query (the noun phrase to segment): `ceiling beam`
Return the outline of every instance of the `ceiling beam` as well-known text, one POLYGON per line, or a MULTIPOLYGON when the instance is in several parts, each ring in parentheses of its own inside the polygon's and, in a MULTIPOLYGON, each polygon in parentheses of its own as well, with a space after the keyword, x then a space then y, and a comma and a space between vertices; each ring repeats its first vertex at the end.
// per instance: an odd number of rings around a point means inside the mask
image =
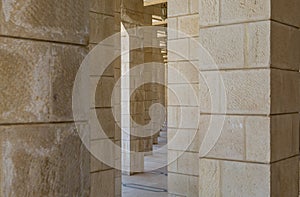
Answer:
POLYGON ((164 3, 168 2, 166 1, 168 0, 145 0, 144 2, 144 6, 150 6, 159 4, 164 3))
POLYGON ((158 22, 153 22, 152 25, 155 26, 162 26, 167 25, 167 21, 156 21, 158 22))

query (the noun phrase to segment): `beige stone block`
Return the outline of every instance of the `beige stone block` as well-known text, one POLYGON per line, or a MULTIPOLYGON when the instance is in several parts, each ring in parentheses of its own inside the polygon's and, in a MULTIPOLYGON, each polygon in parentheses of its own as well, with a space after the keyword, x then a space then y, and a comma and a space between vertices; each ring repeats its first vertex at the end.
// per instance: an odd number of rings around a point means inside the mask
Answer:
POLYGON ((189 58, 189 39, 185 38, 187 39, 169 40, 168 43, 168 60, 169 62, 181 60, 188 60, 189 58))
POLYGON ((201 197, 214 195, 215 196, 243 196, 247 197, 258 196, 285 196, 286 193, 289 196, 298 196, 298 156, 290 159, 285 160, 271 164, 266 164, 246 163, 230 161, 222 161, 207 159, 200 159, 200 170, 199 177, 202 177, 202 182, 200 178, 199 188, 201 197))
POLYGON ((197 62, 190 62, 184 61, 186 62, 169 62, 168 65, 168 84, 179 83, 199 83, 199 75, 197 67, 197 62), (179 77, 176 76, 179 75, 179 77))
POLYGON ((186 151, 199 152, 200 143, 199 134, 198 130, 194 129, 179 129, 169 128, 168 131, 168 148, 174 150, 186 151))
MULTIPOLYGON (((95 159, 101 162, 107 166, 109 166, 112 168, 114 167, 115 163, 115 155, 114 157, 116 147, 114 141, 111 139, 100 139, 98 140, 92 140, 90 143, 90 149, 91 153, 95 159)), ((94 162, 93 163, 94 165, 94 162)))
POLYGON ((168 18, 168 40, 177 39, 177 35, 178 23, 178 18, 176 17, 174 18, 168 18))
POLYGON ((182 152, 184 153, 179 153, 178 156, 179 156, 177 160, 177 167, 178 173, 188 175, 193 175, 197 176, 199 173, 199 168, 198 170, 199 162, 199 156, 198 152, 193 153, 191 152, 182 152))
POLYGON ((111 97, 114 86, 114 78, 112 77, 100 77, 102 78, 96 77, 91 77, 91 83, 92 89, 95 89, 93 86, 97 86, 96 87, 95 98, 91 98, 91 106, 100 107, 111 107, 112 105, 111 97))
POLYGON ((90 3, 90 11, 91 11, 103 14, 114 16, 115 8, 115 3, 118 1, 114 0, 109 0, 111 1, 103 0, 91 0, 90 3))
MULTIPOLYGON (((200 131, 201 141, 203 142, 204 139, 209 140, 216 140, 209 138, 204 138, 204 133, 208 136, 210 134, 207 132, 216 132, 215 134, 217 138, 215 144, 211 148, 206 156, 207 157, 219 158, 239 160, 243 160, 244 158, 245 152, 247 149, 245 141, 245 131, 244 118, 236 116, 227 116, 222 127, 220 132, 213 130, 208 130, 210 124, 222 124, 221 118, 218 123, 212 122, 208 122, 208 126, 201 128, 200 126, 200 131)), ((210 117, 203 115, 200 117, 206 120, 211 120, 217 116, 210 117)), ((209 147, 202 147, 206 149, 209 147)))
POLYGON ((187 37, 194 36, 198 36, 199 32, 199 18, 198 14, 194 15, 190 15, 186 16, 178 17, 178 31, 182 32, 179 34, 181 38, 182 37, 187 37), (182 35, 183 34, 185 35, 182 35))
POLYGON ((90 113, 90 119, 89 123, 91 131, 91 138, 89 139, 105 139, 114 137, 115 133, 115 119, 113 115, 112 108, 96 108, 98 109, 91 110, 90 113), (97 117, 93 117, 92 119, 92 114, 93 114, 96 113, 97 117))
POLYGON ((206 159, 200 159, 200 166, 199 177, 203 177, 199 184, 200 196, 211 196, 213 193, 213 196, 243 196, 248 197, 257 196, 270 196, 270 166, 266 164, 261 164, 247 163, 228 161, 222 161, 206 159))
POLYGON ((185 175, 172 173, 169 173, 168 176, 168 191, 170 195, 177 196, 175 195, 182 196, 187 196, 191 197, 198 196, 198 187, 197 189, 198 183, 198 177, 185 175))
POLYGON ((177 165, 178 151, 176 151, 168 149, 168 153, 167 154, 168 158, 167 162, 168 160, 168 167, 167 165, 168 171, 168 172, 172 172, 176 173, 178 170, 176 169, 178 169, 177 165))
MULTIPOLYGON (((72 46, 68 45, 69 46, 54 44, 49 55, 47 58, 54 57, 53 63, 50 63, 51 77, 51 100, 50 117, 51 121, 73 120, 72 102, 74 102, 73 97, 73 92, 74 84, 76 77, 78 71, 87 52, 86 48, 72 46)), ((86 120, 86 117, 81 117, 80 119, 86 120)), ((82 92, 83 95, 86 92, 82 92)))
MULTIPOLYGON (((24 194, 31 196, 64 196, 68 195, 75 196, 88 196, 90 183, 89 166, 89 154, 79 137, 74 124, 45 124, 41 125, 0 126, 1 154, 1 172, 2 176, 1 183, 2 187, 0 196, 24 196, 24 194)), ((80 128, 84 131, 87 125, 81 124, 80 128)))
MULTIPOLYGON (((189 41, 189 60, 192 62, 198 62, 200 58, 199 59, 199 55, 201 52, 201 48, 202 50, 199 40, 199 35, 198 37, 190 38, 189 41)), ((199 68, 198 64, 197 67, 199 68)))
POLYGON ((271 33, 271 52, 272 50, 271 57, 271 61, 272 67, 280 68, 285 69, 299 71, 300 67, 300 31, 296 28, 281 24, 276 22, 272 22, 271 33))
POLYGON ((187 196, 194 197, 199 197, 199 177, 197 176, 189 176, 188 191, 187 196))
POLYGON ((246 1, 235 0, 219 0, 221 1, 221 5, 220 23, 224 24, 233 23, 243 22, 247 21, 264 20, 270 19, 271 13, 271 1, 269 0, 246 1))
POLYGON ((247 67, 270 67, 271 62, 270 57, 271 59, 271 47, 274 43, 271 39, 270 37, 271 33, 271 22, 267 21, 261 21, 263 22, 259 22, 249 23, 245 25, 246 36, 245 37, 246 41, 245 45, 247 49, 246 51, 245 49, 245 59, 246 61, 244 66, 247 67))
POLYGON ((202 52, 200 54, 200 68, 203 70, 237 68, 270 67, 270 38, 271 26, 269 21, 265 21, 259 22, 245 24, 241 24, 200 29, 200 43, 208 53, 202 52))
POLYGON ((265 117, 255 116, 226 116, 223 120, 222 116, 212 115, 214 116, 201 115, 200 119, 199 136, 198 143, 200 143, 200 151, 206 153, 205 157, 225 159, 245 161, 250 161, 269 162, 270 160, 271 147, 270 142, 270 122, 269 118, 265 117), (220 128, 213 128, 214 124, 220 125, 220 128), (202 142, 206 144, 206 146, 202 146, 202 142), (214 138, 208 137, 210 136, 214 136, 214 138), (206 142, 203 142, 205 138, 206 142))
POLYGON ((187 15, 189 12, 189 1, 187 0, 169 0, 168 3, 168 17, 184 15, 187 15))
POLYGON ((200 197, 211 196, 219 197, 221 196, 220 189, 220 180, 221 172, 219 162, 215 160, 204 159, 200 159, 199 162, 199 174, 201 178, 199 178, 199 195, 200 197))
POLYGON ((273 114, 280 113, 299 112, 300 110, 300 91, 299 87, 300 83, 300 73, 298 72, 289 71, 276 69, 272 69, 271 72, 272 77, 271 78, 271 113, 273 114))
MULTIPOLYGON (((281 146, 281 144, 273 143, 270 141, 274 139, 271 133, 271 121, 269 117, 250 116, 244 118, 245 125, 243 126, 245 129, 245 158, 247 161, 262 162, 266 162, 264 163, 270 162, 272 158, 271 155, 272 154, 278 151, 276 148, 281 146)), ((290 130, 286 132, 289 134, 290 130)), ((281 157, 284 158, 286 157, 281 157)))
POLYGON ((198 97, 199 89, 199 85, 197 84, 169 84, 168 87, 168 105, 171 106, 187 106, 192 107, 192 106, 196 107, 199 106, 198 100, 199 96, 198 97))
POLYGON ((209 26, 218 24, 220 20, 220 0, 200 0, 199 3, 199 22, 200 26, 209 26))
POLYGON ((168 192, 172 194, 178 194, 183 195, 187 194, 188 180, 188 176, 186 175, 177 174, 173 173, 168 173, 168 192))
MULTIPOLYGON (((299 128, 299 119, 298 114, 287 114, 285 115, 277 115, 269 117, 257 116, 226 116, 223 125, 221 116, 215 116, 201 115, 200 120, 199 134, 194 139, 198 144, 202 145, 205 136, 214 134, 216 138, 208 138, 208 144, 212 144, 211 147, 201 147, 209 150, 205 157, 214 158, 236 160, 254 162, 262 162, 266 163, 273 162, 294 156, 298 154, 299 136, 298 132, 299 128), (222 130, 208 130, 209 126, 212 127, 212 124, 217 124, 222 126, 222 130), (214 119, 217 119, 217 122, 210 122, 214 119)), ((181 132, 175 133, 173 130, 170 131, 171 137, 170 141, 176 133, 179 136, 181 132)), ((181 144, 187 144, 186 140, 181 140, 181 144)), ((183 150, 183 145, 180 145, 180 150, 183 150)), ((169 145, 173 145, 171 141, 169 145)), ((194 141, 190 144, 193 145, 194 141)))
POLYGON ((86 53, 85 48, 68 45, 54 44, 43 42, 19 40, 7 38, 2 38, 0 47, 1 59, 0 67, 1 71, 0 77, 1 81, 2 93, 0 97, 1 101, 0 107, 2 112, 0 122, 36 122, 72 120, 73 119, 72 108, 72 95, 73 85, 77 71, 86 53))
POLYGON ((97 172, 91 174, 91 187, 90 196, 93 197, 105 196, 106 197, 114 197, 115 195, 115 184, 114 169, 110 170, 97 172))
POLYGON ((45 0, 37 1, 26 0, 18 3, 4 1, 0 3, 0 5, 3 9, 0 10, 0 34, 5 35, 19 37, 32 38, 46 40, 83 44, 87 44, 88 30, 88 5, 85 0, 81 0, 75 3, 71 0, 63 1, 55 0, 57 1, 49 1, 45 0))
POLYGON ((266 164, 244 163, 221 161, 219 165, 220 165, 221 174, 220 178, 221 186, 221 193, 227 196, 243 196, 247 197, 260 196, 270 196, 270 165, 266 164))
POLYGON ((300 27, 300 11, 299 13, 300 7, 300 2, 297 0, 288 0, 290 1, 282 0, 272 0, 271 6, 272 12, 272 19, 276 20, 274 21, 279 21, 283 23, 298 27, 300 27))
POLYGON ((14 39, 3 39, 2 37, 0 48, 1 57, 0 68, 1 93, 0 98, 1 102, 0 107, 1 115, 0 122, 21 122, 30 121, 35 122, 48 120, 50 104, 50 67, 48 60, 52 59, 51 56, 51 46, 43 43, 22 41, 14 39), (39 58, 39 56, 46 57, 44 60, 39 58))
POLYGON ((106 170, 111 169, 111 167, 102 162, 98 159, 91 155, 90 166, 91 173, 102 171, 106 170))
POLYGON ((86 58, 83 65, 84 65, 86 69, 85 71, 89 73, 89 75, 94 76, 114 76, 114 67, 119 64, 118 63, 120 60, 120 58, 117 58, 117 51, 115 46, 113 46, 112 39, 110 38, 108 39, 103 41, 98 44, 90 44, 89 47, 89 54, 86 58), (114 60, 116 61, 111 61, 114 60))
POLYGON ((192 129, 196 129, 198 128, 200 112, 198 108, 196 107, 187 107, 183 106, 179 107, 169 106, 168 109, 168 126, 171 128, 192 129))
POLYGON ((225 26, 200 29, 199 42, 203 47, 210 55, 210 56, 206 53, 201 53, 199 58, 200 62, 200 69, 214 69, 229 68, 227 67, 234 68, 243 67, 245 59, 244 54, 244 41, 245 29, 243 23, 238 25, 225 26))
POLYGON ((114 26, 112 25, 114 22, 114 17, 95 13, 91 13, 89 14, 90 18, 90 40, 88 40, 92 43, 98 43, 105 39, 114 34, 114 26))
POLYGON ((200 91, 199 96, 200 98, 201 112, 226 113, 239 114, 269 114, 271 101, 270 100, 270 70, 266 69, 260 69, 258 70, 242 70, 222 71, 202 72, 202 78, 200 82, 200 91))
POLYGON ((190 13, 192 14, 199 13, 199 0, 189 0, 190 9, 190 13))
POLYGON ((121 197, 122 193, 122 179, 121 181, 122 178, 121 177, 117 177, 116 179, 115 177, 115 197, 121 197))

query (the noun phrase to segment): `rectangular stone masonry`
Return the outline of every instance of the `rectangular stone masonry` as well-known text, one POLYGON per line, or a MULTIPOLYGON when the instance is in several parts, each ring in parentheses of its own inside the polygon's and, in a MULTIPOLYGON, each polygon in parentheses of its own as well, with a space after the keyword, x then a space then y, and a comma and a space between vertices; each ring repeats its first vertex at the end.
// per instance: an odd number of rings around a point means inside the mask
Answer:
POLYGON ((115 170, 113 169, 104 171, 98 172, 96 172, 91 174, 91 185, 93 185, 93 187, 91 187, 90 196, 91 197, 99 197, 99 194, 101 194, 101 196, 110 197, 114 197, 115 195, 115 175, 114 177, 115 170))
MULTIPOLYGON (((219 115, 201 115, 200 119, 199 136, 197 141, 199 144, 200 152, 206 151, 208 153, 202 156, 219 159, 235 160, 253 162, 260 162, 267 163, 274 162, 297 155, 299 152, 298 148, 299 144, 299 118, 298 114, 288 114, 284 115, 278 115, 269 117, 257 116, 225 116, 224 119, 219 115), (212 145, 210 146, 201 146, 204 140, 206 135, 215 136, 216 139, 208 138, 205 144, 212 145), (219 131, 215 130, 207 130, 211 127, 214 128, 212 124, 219 124, 222 130, 219 131), (222 120, 224 120, 223 126, 222 124, 222 120), (208 142, 216 142, 212 144, 208 142)), ((173 140, 177 140, 184 131, 182 131, 173 138, 173 140)))
POLYGON ((208 53, 204 52, 200 53, 200 69, 203 70, 228 69, 245 68, 270 67, 270 30, 271 26, 269 21, 259 22, 233 25, 207 28, 203 29, 200 29, 200 42, 204 49, 208 51, 208 53))
MULTIPOLYGON (((1 156, 1 174, 3 175, 0 182, 1 186, 0 195, 5 196, 36 196, 88 196, 90 183, 89 170, 89 154, 86 148, 82 143, 78 135, 77 130, 74 124, 43 124, 40 125, 0 126, 1 156)), ((85 132, 88 126, 84 124, 77 125, 81 132, 85 132)))
POLYGON ((181 196, 198 197, 198 180, 199 178, 195 176, 184 175, 182 174, 168 173, 168 191, 170 195, 172 195, 177 196, 175 195, 181 196))
POLYGON ((200 78, 200 91, 199 95, 200 99, 200 108, 201 112, 210 113, 218 113, 241 114, 269 114, 271 106, 270 105, 271 101, 270 94, 271 96, 270 83, 271 79, 270 70, 266 69, 250 70, 247 70, 214 71, 202 72, 202 78, 200 78))
MULTIPOLYGON (((73 88, 78 88, 74 86, 75 82, 79 69, 84 59, 88 52, 86 48, 69 45, 51 44, 51 51, 46 54, 43 58, 38 60, 41 61, 50 62, 49 67, 50 65, 51 77, 51 92, 50 96, 51 101, 50 116, 50 121, 69 121, 74 120, 73 114, 72 103, 76 101, 73 98, 73 88)), ((87 116, 85 117, 80 117, 80 120, 86 120, 87 116)))
POLYGON ((198 36, 199 32, 199 23, 198 14, 194 15, 190 15, 178 17, 178 31, 180 31, 180 37, 191 37, 198 36), (184 34, 186 35, 181 35, 184 34))
POLYGON ((90 3, 90 11, 98 13, 105 14, 109 15, 114 16, 115 8, 115 4, 116 4, 115 0, 91 0, 90 3))
POLYGON ((285 69, 299 71, 300 67, 300 32, 297 28, 282 24, 276 22, 272 22, 271 25, 271 39, 272 43, 271 48, 271 61, 272 67, 285 69))
POLYGON ((198 0, 199 2, 199 25, 202 26, 210 26, 219 24, 220 20, 220 0, 198 0))
POLYGON ((203 70, 228 69, 245 68, 263 68, 271 67, 299 71, 300 53, 300 34, 299 29, 275 22, 266 21, 254 22, 216 27, 212 27, 200 29, 200 42, 204 48, 208 51, 208 54, 204 52, 199 53, 200 57, 200 69, 203 70))
POLYGON ((298 173, 293 172, 297 171, 298 163, 298 157, 294 157, 289 159, 271 164, 264 164, 248 163, 207 159, 201 159, 199 164, 200 172, 199 177, 201 177, 199 185, 200 197, 215 196, 219 197, 223 196, 226 197, 237 196, 250 197, 273 196, 298 196, 298 173))
POLYGON ((183 39, 173 40, 168 40, 168 61, 170 62, 174 61, 185 60, 185 61, 189 59, 189 39, 187 38, 183 39))
POLYGON ((91 140, 90 143, 90 150, 94 158, 102 162, 107 166, 114 167, 115 165, 115 155, 114 157, 115 151, 115 143, 113 139, 101 139, 97 140, 91 140))
POLYGON ((192 14, 197 13, 199 13, 199 0, 189 0, 190 9, 190 13, 192 14))
MULTIPOLYGON (((184 129, 168 128, 168 149, 171 150, 186 151, 195 152, 199 152, 200 144, 201 140, 200 142, 199 130, 195 129, 184 129)), ((202 121, 204 118, 199 119, 202 121)))
POLYGON ((79 67, 86 53, 86 49, 82 47, 34 41, 12 39, 10 38, 0 38, 1 43, 0 46, 1 61, 0 65, 1 71, 0 76, 0 80, 3 88, 0 97, 1 102, 0 106, 1 112, 0 119, 0 123, 35 122, 60 121, 66 121, 73 120, 72 107, 72 96, 73 84, 79 67))
POLYGON ((62 1, 58 0, 53 1, 43 0, 35 1, 27 0, 15 2, 5 1, 0 1, 0 34, 8 36, 31 38, 53 41, 81 44, 86 44, 88 39, 88 5, 85 0, 80 0, 75 3, 71 0, 62 1), (48 17, 53 15, 55 12, 55 17, 48 17))
POLYGON ((91 98, 91 107, 110 107, 112 106, 112 102, 111 97, 112 99, 112 94, 115 82, 113 77, 91 77, 91 85, 94 86, 90 89, 93 90, 95 89, 94 87, 96 86, 96 88, 95 97, 93 98, 91 98))
POLYGON ((168 93, 167 91, 168 97, 168 102, 169 106, 183 106, 196 107, 200 105, 199 102, 199 95, 198 97, 199 91, 199 84, 169 84, 168 87, 168 93))
POLYGON ((96 44, 100 42, 106 38, 114 34, 115 32, 113 22, 114 24, 114 17, 101 14, 94 13, 90 13, 89 15, 90 19, 90 38, 89 42, 92 43, 96 43, 96 44))
POLYGON ((272 80, 271 81, 271 107, 272 105, 271 112, 272 114, 285 113, 292 113, 299 112, 300 110, 300 73, 298 72, 290 71, 275 69, 271 69, 272 80))
POLYGON ((186 61, 182 62, 169 62, 168 65, 168 71, 167 69, 168 75, 168 84, 187 84, 185 83, 194 84, 198 84, 199 82, 198 63, 197 61, 187 62, 189 61, 186 61))
POLYGON ((236 23, 250 21, 265 20, 270 19, 271 11, 271 0, 261 0, 251 1, 229 0, 220 0, 221 4, 221 6, 220 11, 221 9, 220 18, 220 23, 224 24, 232 23, 236 23))
POLYGON ((168 3, 168 17, 184 15, 187 15, 189 12, 189 0, 169 0, 168 3))
POLYGON ((169 106, 168 109, 168 113, 167 111, 168 117, 169 127, 172 128, 180 128, 178 127, 185 129, 197 129, 198 127, 199 118, 200 112, 198 107, 190 107, 180 106, 182 107, 174 106, 169 106))
POLYGON ((247 22, 251 21, 268 20, 272 19, 279 22, 291 25, 291 26, 300 27, 300 13, 299 15, 300 4, 298 0, 264 0, 250 1, 228 0, 200 0, 199 5, 200 8, 199 15, 200 26, 210 26, 222 24, 229 24, 247 22))
POLYGON ((90 139, 93 140, 98 139, 102 139, 113 138, 115 135, 115 120, 113 114, 112 108, 98 108, 96 109, 91 109, 90 112, 90 118, 89 122, 90 128, 90 139), (96 112, 96 117, 94 117, 94 116, 96 112))

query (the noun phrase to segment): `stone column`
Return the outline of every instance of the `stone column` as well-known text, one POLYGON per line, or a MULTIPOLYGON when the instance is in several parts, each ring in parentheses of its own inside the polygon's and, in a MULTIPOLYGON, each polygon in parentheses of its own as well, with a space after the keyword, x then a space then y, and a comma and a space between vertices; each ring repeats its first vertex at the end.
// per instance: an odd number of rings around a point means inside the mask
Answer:
POLYGON ((168 3, 168 89, 168 145, 168 191, 171 196, 185 196, 194 197, 198 196, 199 164, 199 142, 197 121, 199 117, 199 107, 197 102, 199 89, 199 73, 196 68, 198 64, 199 55, 197 54, 197 50, 193 44, 198 40, 199 30, 198 0, 169 0, 168 3), (187 79, 185 80, 181 79, 174 71, 175 70, 187 79))
POLYGON ((208 100, 205 96, 205 87, 200 85, 201 103, 201 117, 200 134, 204 135, 209 123, 209 119, 226 114, 224 125, 219 138, 208 154, 202 155, 199 161, 199 196, 203 197, 210 196, 289 196, 298 197, 299 128, 299 108, 300 104, 299 89, 300 26, 300 2, 296 0, 289 1, 281 0, 236 1, 220 0, 209 1, 200 0, 199 4, 200 44, 210 53, 218 68, 205 61, 205 57, 200 54, 200 66, 203 76, 211 82, 215 81, 215 88, 210 89, 210 94, 220 94, 221 81, 215 80, 218 72, 223 80, 227 102, 226 110, 211 109, 208 100))
MULTIPOLYGON (((116 150, 116 145, 120 145, 119 128, 117 122, 118 118, 114 118, 114 114, 119 117, 120 114, 118 110, 120 101, 116 95, 112 96, 115 83, 119 78, 118 70, 120 69, 120 61, 118 57, 115 61, 106 67, 104 73, 101 75, 92 71, 90 74, 90 78, 92 86, 97 86, 95 96, 95 98, 91 98, 91 115, 95 109, 98 119, 99 120, 91 120, 90 123, 91 130, 90 143, 92 152, 99 153, 100 158, 91 155, 91 192, 90 196, 106 196, 110 197, 121 196, 121 177, 119 169, 120 158, 119 151, 116 150), (99 122, 105 134, 103 136, 96 126, 97 122, 99 122), (116 113, 112 113, 114 109, 116 113), (101 161, 102 157, 105 161, 101 161)), ((114 34, 120 32, 120 24, 118 23, 119 13, 119 1, 111 0, 90 0, 90 10, 89 14, 90 20, 90 34, 89 45, 90 51, 99 44, 105 49, 99 53, 110 53, 118 50, 118 43, 103 41, 107 38, 119 42, 114 34), (114 39, 108 38, 114 35, 114 39)), ((97 59, 99 66, 103 60, 102 58, 97 59)))
MULTIPOLYGON (((72 0, 63 1, 33 0, 18 1, 0 1, 0 87, 1 91, 0 98, 0 167, 1 174, 0 185, 0 196, 89 196, 89 156, 77 133, 72 114, 72 93, 73 83, 78 69, 87 52, 86 48, 88 37, 88 8, 85 0, 76 1, 76 5, 72 0)), ((87 129, 86 119, 82 119, 81 129, 87 129)))

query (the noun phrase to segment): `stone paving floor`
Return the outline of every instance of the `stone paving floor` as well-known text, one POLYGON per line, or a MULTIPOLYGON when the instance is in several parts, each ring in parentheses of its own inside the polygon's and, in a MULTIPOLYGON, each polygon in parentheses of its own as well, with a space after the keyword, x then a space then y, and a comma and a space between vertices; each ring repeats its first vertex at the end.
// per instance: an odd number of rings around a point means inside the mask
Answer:
POLYGON ((137 174, 132 176, 122 175, 122 197, 168 197, 167 186, 167 147, 165 146, 167 142, 167 137, 166 132, 161 132, 158 140, 158 144, 153 146, 153 155, 145 156, 145 173, 137 174))

